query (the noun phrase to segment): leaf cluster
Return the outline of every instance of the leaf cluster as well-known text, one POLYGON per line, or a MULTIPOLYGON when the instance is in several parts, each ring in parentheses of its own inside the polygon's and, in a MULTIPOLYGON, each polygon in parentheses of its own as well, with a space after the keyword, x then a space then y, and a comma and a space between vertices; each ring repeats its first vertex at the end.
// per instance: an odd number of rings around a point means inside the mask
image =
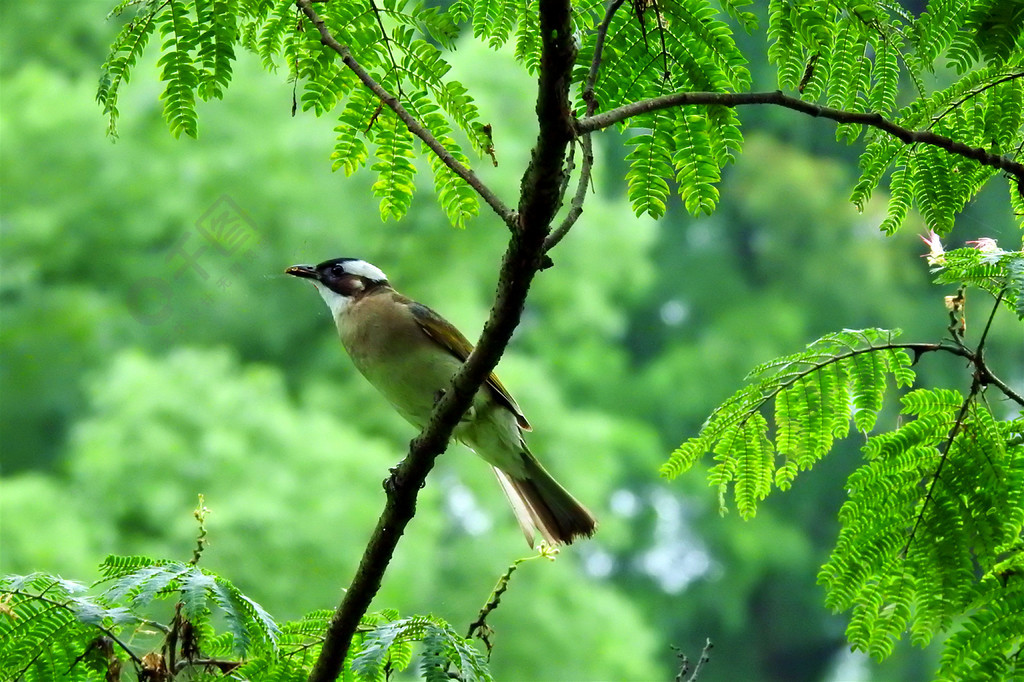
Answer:
MULTIPOLYGON (((1022 99, 1024 91, 1024 12, 1006 12, 1007 5, 990 0, 979 2, 933 2, 917 17, 897 3, 878 0, 820 3, 773 0, 769 6, 769 60, 777 66, 779 88, 798 90, 802 98, 849 112, 875 112, 908 129, 929 131, 999 155, 1015 152, 1024 140, 1022 99), (924 84, 939 64, 955 71, 961 78, 930 94, 924 84), (907 103, 900 90, 903 83, 911 83, 918 95, 907 103)), ((909 145, 887 133, 873 132, 861 160, 862 173, 851 199, 861 209, 887 173, 891 197, 882 229, 890 234, 902 225, 915 202, 931 228, 942 235, 952 228, 953 217, 994 173, 993 169, 929 145, 909 145)), ((837 138, 854 142, 863 127, 845 123, 837 129, 837 138)), ((1009 182, 1011 194, 1022 195, 1016 179, 1009 182)))
MULTIPOLYGON (((125 0, 113 12, 136 11, 112 44, 97 96, 115 134, 119 92, 153 33, 160 33, 164 115, 173 134, 197 136, 196 101, 221 97, 229 82, 238 46, 255 53, 269 71, 283 64, 301 94, 294 106, 321 116, 338 116, 332 166, 349 174, 369 164, 377 179, 373 186, 383 219, 400 218, 407 213, 415 189, 417 139, 387 103, 362 85, 358 67, 425 128, 463 168, 471 164, 456 136, 461 136, 477 155, 493 155, 490 128, 479 123, 479 111, 463 85, 450 77, 443 51, 452 49, 463 25, 494 49, 513 43, 516 58, 530 74, 540 69, 539 3, 508 0, 456 0, 446 12, 413 0, 316 3, 326 28, 348 52, 344 58, 321 44, 319 31, 290 0, 125 0)), ((928 131, 995 154, 1012 154, 1024 141, 1024 12, 1012 12, 994 0, 972 3, 934 2, 918 17, 889 0, 846 0, 828 3, 806 0, 772 0, 767 8, 768 59, 778 68, 778 87, 844 112, 874 112, 909 130, 928 131), (925 78, 945 63, 960 76, 950 85, 928 93, 925 78), (918 93, 908 102, 902 92, 908 82, 918 93)), ((578 55, 571 83, 577 114, 600 112, 678 92, 738 93, 751 87, 748 60, 734 40, 734 25, 753 32, 759 22, 744 0, 632 0, 628 3, 584 0, 571 7, 578 55)), ((726 106, 653 108, 620 123, 629 133, 628 195, 636 213, 662 217, 671 194, 678 193, 685 208, 695 216, 715 211, 722 168, 734 159, 743 144, 738 113, 726 106)), ((852 200, 861 208, 887 176, 891 197, 883 230, 896 231, 915 202, 934 231, 947 233, 955 216, 995 172, 992 168, 929 144, 909 145, 885 132, 870 133, 852 200)), ((426 151, 438 200, 453 225, 462 226, 479 211, 477 194, 436 155, 426 151)), ((862 125, 840 124, 836 137, 852 142, 861 135, 862 125)), ((1017 181, 1011 183, 1015 203, 1024 202, 1017 181)))
POLYGON ((93 679, 112 670, 119 671, 123 660, 114 649, 107 633, 120 626, 137 624, 136 618, 125 609, 107 604, 101 600, 87 596, 88 587, 81 583, 42 573, 20 576, 5 576, 0 579, 0 678, 7 680, 44 681, 93 679))
POLYGON ((731 485, 740 515, 747 519, 755 515, 758 502, 768 495, 773 485, 786 491, 798 473, 809 468, 831 450, 834 441, 849 434, 851 419, 861 433, 871 431, 882 407, 888 379, 892 375, 897 386, 911 386, 915 377, 910 354, 893 343, 899 330, 865 329, 831 333, 813 342, 805 350, 757 366, 747 376, 754 381, 738 391, 712 413, 697 435, 684 442, 661 468, 662 475, 671 479, 687 470, 707 452, 714 451, 716 463, 709 472, 709 483, 718 487, 720 504, 724 511, 727 492, 731 485), (764 412, 773 406, 774 430, 770 429, 764 412))
MULTIPOLYGON (((701 0, 666 1, 633 4, 630 11, 616 12, 609 25, 607 42, 601 57, 601 71, 592 96, 603 110, 680 91, 737 92, 747 89, 751 81, 746 58, 735 43, 730 26, 719 18, 713 5, 701 0)), ((678 107, 641 114, 628 121, 630 130, 627 181, 629 198, 637 214, 647 213, 656 218, 664 215, 673 179, 685 208, 693 215, 712 213, 717 205, 721 169, 738 154, 742 140, 736 110, 724 107, 678 107)), ((595 55, 596 33, 587 34, 581 47, 576 76, 581 85, 595 55)), ((583 85, 578 91, 580 109, 585 108, 583 85)))
POLYGON ((945 644, 941 679, 1010 679, 1024 671, 1016 652, 1024 645, 1024 613, 1020 609, 1024 578, 1019 572, 1024 565, 1024 418, 998 422, 984 404, 950 389, 917 389, 902 398, 904 422, 899 429, 873 436, 862 449, 866 461, 847 480, 849 495, 838 516, 843 527, 835 548, 819 575, 829 608, 853 612, 846 634, 853 646, 881 659, 892 653, 895 642, 907 631, 913 643, 925 647, 936 635, 950 631, 961 614, 968 614, 959 632, 945 644))
MULTIPOLYGON (((222 680, 224 673, 263 681, 305 679, 315 663, 332 611, 315 611, 298 620, 279 624, 256 602, 242 593, 228 580, 192 564, 140 556, 108 556, 100 566, 101 579, 91 586, 45 573, 0 576, 0 680, 45 680, 49 682, 119 678, 132 665, 138 674, 166 680, 185 673, 190 680, 222 680), (173 611, 169 625, 161 624, 158 601, 173 611)), ((386 680, 392 672, 406 669, 413 660, 413 645, 420 643, 419 670, 426 680, 448 680, 451 672, 466 680, 490 680, 486 657, 444 621, 433 616, 400 617, 396 611, 365 615, 345 666, 344 680, 386 680)))
MULTIPOLYGON (((332 166, 349 174, 369 163, 370 147, 375 149, 377 180, 373 187, 383 218, 401 218, 408 210, 414 189, 415 138, 402 122, 369 91, 361 88, 356 74, 321 44, 319 31, 290 0, 151 0, 121 3, 113 12, 119 14, 134 6, 135 14, 113 41, 96 96, 109 120, 109 132, 115 136, 120 92, 152 35, 159 32, 162 43, 159 64, 165 87, 161 97, 168 126, 174 135, 198 136, 196 101, 221 98, 231 78, 237 47, 253 52, 268 70, 276 70, 281 61, 301 94, 295 105, 318 116, 336 115, 339 122, 332 166)), ((479 153, 489 145, 472 99, 458 81, 448 78, 449 67, 437 45, 450 46, 458 32, 449 15, 436 9, 399 0, 381 2, 323 3, 317 5, 326 26, 383 88, 399 97, 404 107, 432 132, 453 157, 468 166, 468 159, 453 135, 459 130, 479 153)), ((452 223, 460 227, 479 211, 476 195, 451 169, 429 156, 439 199, 452 223)))
MULTIPOLYGON (((944 680, 1008 680, 1024 673, 1024 617, 1020 608, 1024 576, 1024 416, 1000 420, 995 417, 985 387, 995 385, 1005 398, 1024 406, 1024 399, 991 374, 983 353, 988 327, 983 327, 976 349, 964 345, 962 293, 951 301, 951 344, 897 344, 894 332, 877 329, 831 333, 798 353, 764 363, 750 372, 751 382, 715 410, 697 435, 682 444, 661 469, 669 479, 692 467, 707 451, 714 451, 716 464, 708 471, 709 483, 718 487, 721 506, 731 485, 740 514, 750 518, 773 485, 786 490, 798 471, 813 467, 853 425, 864 434, 874 430, 890 374, 899 388, 914 384, 912 364, 925 352, 950 352, 973 364, 972 387, 967 396, 949 388, 919 388, 902 395, 898 426, 870 437, 861 449, 865 462, 851 474, 845 486, 848 496, 839 513, 841 535, 817 579, 826 588, 826 606, 852 614, 846 634, 853 647, 884 660, 905 632, 920 647, 946 634, 939 677, 944 680)), ((1019 315, 1021 253, 1001 250, 992 239, 981 239, 972 247, 944 253, 936 241, 929 256, 939 284, 974 285, 993 295, 993 317, 1003 304, 1019 315)))
MULTIPOLYGON (((779 88, 798 90, 802 98, 846 111, 878 113, 907 129, 931 132, 995 154, 1013 154, 1024 141, 1022 110, 1024 83, 1024 12, 1007 13, 999 2, 933 2, 917 17, 894 2, 852 0, 827 4, 772 0, 769 6, 769 58, 778 68, 779 88), (951 84, 929 93, 924 83, 939 65, 954 70, 959 77, 951 84), (904 83, 911 83, 918 96, 907 101, 900 88, 904 83)), ((951 229, 953 218, 993 174, 993 169, 930 145, 909 145, 884 132, 871 133, 860 164, 862 173, 850 199, 861 208, 887 174, 891 198, 882 229, 890 234, 902 225, 915 202, 931 228, 942 235, 951 229)), ((837 138, 853 142, 863 130, 860 125, 844 124, 837 129, 837 138)), ((1010 194, 1022 195, 1016 179, 1009 179, 1010 194)))
POLYGON ((964 248, 944 252, 938 260, 935 269, 935 282, 941 284, 966 284, 982 289, 998 300, 1017 315, 1018 319, 1024 319, 1024 251, 1006 251, 998 247, 993 240, 990 244, 983 240, 974 248, 964 248))

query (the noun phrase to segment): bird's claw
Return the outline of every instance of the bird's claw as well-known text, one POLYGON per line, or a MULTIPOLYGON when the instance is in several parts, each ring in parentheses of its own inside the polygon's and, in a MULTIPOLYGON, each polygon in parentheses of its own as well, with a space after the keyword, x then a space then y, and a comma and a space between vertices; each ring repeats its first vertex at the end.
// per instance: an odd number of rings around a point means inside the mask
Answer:
POLYGON ((382 481, 382 485, 385 491, 389 495, 394 494, 397 490, 399 483, 399 466, 396 466, 389 468, 389 476, 382 481))
MULTIPOLYGON (((389 496, 394 495, 397 491, 400 484, 400 477, 399 466, 389 468, 389 476, 382 481, 382 487, 389 496)), ((419 489, 423 489, 427 486, 425 480, 419 483, 419 489)))

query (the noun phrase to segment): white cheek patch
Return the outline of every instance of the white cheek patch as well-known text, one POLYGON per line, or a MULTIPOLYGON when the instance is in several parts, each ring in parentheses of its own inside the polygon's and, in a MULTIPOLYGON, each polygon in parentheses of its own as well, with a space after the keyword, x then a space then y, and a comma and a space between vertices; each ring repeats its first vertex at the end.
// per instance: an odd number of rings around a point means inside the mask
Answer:
POLYGON ((342 314, 352 302, 352 298, 343 296, 331 290, 318 281, 312 280, 312 282, 330 309, 335 318, 342 314))
POLYGON ((360 276, 375 282, 383 282, 387 281, 387 277, 384 272, 375 266, 363 260, 353 260, 351 261, 346 261, 343 266, 346 272, 355 275, 360 276))

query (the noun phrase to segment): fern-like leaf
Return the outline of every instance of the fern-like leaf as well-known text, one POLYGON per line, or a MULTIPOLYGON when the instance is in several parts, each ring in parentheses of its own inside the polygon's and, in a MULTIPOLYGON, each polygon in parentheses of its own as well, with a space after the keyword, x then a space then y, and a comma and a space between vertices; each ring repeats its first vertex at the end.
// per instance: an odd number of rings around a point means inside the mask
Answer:
POLYGON ((769 493, 772 482, 781 489, 788 488, 799 471, 809 468, 829 451, 834 440, 848 435, 851 418, 859 430, 870 431, 882 406, 887 376, 894 376, 898 386, 909 386, 914 380, 911 357, 893 340, 899 331, 870 329, 845 331, 828 335, 809 345, 806 350, 755 367, 747 378, 753 380, 713 412, 698 434, 682 444, 661 468, 662 475, 671 479, 688 469, 706 452, 713 450, 716 463, 708 473, 709 484, 718 487, 720 504, 724 510, 726 492, 733 485, 737 506, 744 517, 754 516, 757 503, 769 493), (761 412, 774 403, 775 434, 771 433, 761 412))
MULTIPOLYGON (((117 104, 121 86, 130 80, 131 72, 157 26, 159 14, 165 10, 166 4, 147 3, 128 24, 124 26, 111 46, 109 55, 104 64, 97 94, 97 101, 102 105, 104 114, 108 116, 108 125, 107 132, 112 138, 117 136, 117 121, 119 114, 117 104)), ((119 13, 126 6, 123 2, 114 12, 119 13)))
MULTIPOLYGON (((843 527, 833 553, 818 577, 827 590, 826 602, 832 609, 853 611, 846 635, 853 645, 880 659, 890 654, 896 640, 909 630, 913 642, 924 646, 937 634, 950 631, 956 615, 963 612, 996 572, 1002 572, 1005 553, 1018 545, 1024 526, 1024 442, 1020 436, 1024 420, 997 423, 984 405, 955 391, 918 389, 904 396, 902 412, 909 417, 897 430, 871 437, 862 449, 867 462, 846 481, 850 496, 838 516, 843 527)), ((966 664, 954 650, 946 653, 944 665, 954 667, 966 664)), ((986 655, 998 663, 990 648, 986 655)))
POLYGON ((235 58, 234 46, 238 37, 237 15, 238 13, 237 0, 197 0, 196 5, 199 16, 200 29, 198 35, 199 47, 197 57, 201 65, 199 72, 198 94, 203 100, 222 99, 224 91, 229 85, 232 74, 232 64, 235 58))
POLYGON ((676 179, 684 205, 688 212, 695 216, 701 213, 709 215, 713 213, 720 195, 714 185, 720 180, 719 165, 712 151, 707 119, 703 112, 691 112, 682 107, 674 118, 675 126, 673 133, 675 154, 672 160, 676 173, 676 179))
POLYGON ((379 175, 372 188, 374 195, 380 198, 380 214, 383 220, 391 218, 398 220, 408 211, 415 188, 413 179, 415 173, 412 135, 393 113, 385 109, 374 123, 375 133, 374 140, 377 146, 375 154, 378 160, 371 168, 379 175))
POLYGON ((631 164, 626 176, 628 188, 628 195, 635 213, 639 215, 646 213, 654 218, 662 217, 666 209, 669 192, 669 187, 664 178, 671 177, 673 164, 671 156, 672 140, 671 119, 665 116, 653 115, 651 132, 632 137, 625 143, 633 148, 626 158, 631 164))
POLYGON ((178 137, 183 134, 196 138, 198 133, 195 106, 195 92, 199 82, 199 77, 191 53, 196 48, 198 37, 195 25, 189 15, 195 4, 186 0, 170 0, 168 10, 163 16, 161 28, 163 56, 156 63, 161 69, 161 79, 166 85, 160 97, 163 102, 165 119, 173 136, 178 137))
POLYGON ((943 254, 941 265, 937 266, 934 282, 941 284, 968 284, 980 288, 999 300, 1005 307, 1012 311, 1020 318, 1024 319, 1024 251, 1004 251, 994 244, 986 245, 978 244, 984 248, 965 248, 948 251, 943 254))

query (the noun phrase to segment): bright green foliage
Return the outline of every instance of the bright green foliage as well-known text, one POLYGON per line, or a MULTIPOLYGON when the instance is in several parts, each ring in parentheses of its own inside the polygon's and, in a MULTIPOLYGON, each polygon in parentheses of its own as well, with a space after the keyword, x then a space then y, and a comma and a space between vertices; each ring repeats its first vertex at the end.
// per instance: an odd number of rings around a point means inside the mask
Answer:
MULTIPOLYGON (((659 2, 656 11, 650 10, 638 16, 632 11, 618 11, 611 23, 602 60, 602 76, 596 81, 594 93, 601 109, 610 109, 634 101, 686 90, 726 92, 742 91, 749 86, 750 78, 745 58, 734 43, 729 26, 716 18, 714 9, 705 1, 659 2)), ((740 147, 739 121, 734 112, 724 113, 713 108, 679 108, 636 116, 627 125, 640 132, 628 141, 633 148, 627 158, 631 163, 627 176, 629 197, 636 212, 658 217, 662 216, 671 190, 666 179, 674 178, 685 207, 692 215, 711 214, 717 205, 720 170, 740 147)), ((575 76, 584 83, 594 51, 594 33, 587 33, 581 46, 575 76)), ((577 92, 579 110, 585 110, 582 84, 577 92)))
POLYGON ((351 664, 352 670, 365 679, 382 679, 386 665, 389 669, 401 670, 407 667, 412 657, 411 642, 423 642, 420 672, 425 680, 449 680, 448 667, 454 663, 459 672, 459 678, 469 680, 491 680, 485 657, 466 640, 454 632, 450 625, 433 616, 419 616, 407 618, 397 618, 397 613, 389 612, 382 623, 375 623, 374 629, 363 635, 351 664))
POLYGON ((198 37, 199 44, 197 54, 201 64, 199 74, 198 95, 205 100, 223 98, 223 92, 230 82, 232 71, 232 63, 235 57, 234 46, 237 40, 237 0, 197 0, 196 4, 200 30, 198 37))
POLYGON ((909 386, 915 380, 910 355, 892 341, 899 331, 871 329, 833 333, 813 342, 804 351, 755 367, 747 377, 756 381, 740 390, 714 411, 697 436, 687 439, 661 468, 662 476, 674 479, 709 451, 714 451, 716 464, 709 472, 709 483, 718 487, 722 510, 728 486, 735 484, 734 494, 737 507, 744 518, 754 517, 758 502, 769 494, 772 482, 781 489, 788 489, 799 471, 808 469, 831 449, 834 440, 848 435, 851 418, 859 431, 870 431, 881 408, 888 375, 893 375, 897 386, 909 386), (761 412, 774 403, 774 440, 761 412))
MULTIPOLYGON (((191 564, 136 556, 109 556, 100 566, 101 579, 91 587, 44 573, 0 577, 0 671, 3 679, 56 682, 98 679, 141 664, 147 652, 157 652, 189 666, 192 680, 224 680, 220 668, 197 663, 204 660, 237 661, 234 671, 239 678, 264 681, 306 678, 314 664, 332 611, 315 611, 297 621, 278 624, 264 609, 223 578, 191 564), (163 609, 154 608, 157 601, 166 602, 163 609)), ((421 642, 420 669, 425 680, 446 680, 453 671, 463 680, 490 681, 486 657, 435 615, 400 618, 396 611, 365 615, 345 664, 345 680, 384 680, 388 672, 404 670, 413 660, 413 644, 421 642)))
MULTIPOLYGON (((116 133, 117 95, 154 25, 161 27, 164 114, 173 133, 196 136, 195 98, 220 97, 230 78, 236 43, 258 54, 267 70, 275 70, 283 57, 290 78, 302 83, 301 108, 321 117, 342 104, 332 165, 351 174, 368 162, 368 146, 376 147, 376 185, 382 218, 400 218, 408 211, 413 191, 415 147, 411 134, 377 98, 358 88, 358 79, 334 52, 321 46, 319 32, 289 1, 239 3, 235 0, 172 0, 159 4, 146 4, 113 44, 98 97, 110 119, 110 132, 116 133)), ((457 22, 470 21, 474 35, 496 49, 513 40, 517 59, 532 73, 539 67, 538 4, 497 0, 459 0, 446 12, 398 0, 379 3, 316 3, 327 27, 362 68, 429 130, 461 164, 469 163, 452 133, 458 129, 478 154, 486 153, 490 144, 464 86, 448 77, 449 67, 437 45, 450 48, 458 33, 457 22)), ((750 85, 747 61, 734 42, 731 29, 706 0, 674 0, 640 12, 621 10, 613 19, 596 94, 603 109, 678 90, 741 91, 750 85)), ((628 184, 635 211, 661 216, 670 191, 666 178, 674 178, 686 209, 694 214, 711 214, 717 205, 720 170, 740 147, 739 121, 734 112, 703 109, 668 115, 638 117, 629 127, 663 129, 636 136, 628 184)), ((428 153, 439 201, 453 225, 461 226, 478 212, 477 197, 453 172, 428 153)), ((575 6, 574 23, 582 38, 575 95, 580 98, 604 5, 593 0, 575 6)), ((749 30, 757 23, 741 2, 729 2, 723 7, 749 30)))
POLYGON ((371 167, 379 176, 373 187, 373 194, 380 198, 380 213, 383 220, 390 218, 399 219, 408 211, 414 189, 413 136, 391 111, 381 111, 375 124, 376 130, 375 140, 378 144, 376 154, 378 161, 371 167))
MULTIPOLYGON (((889 187, 894 198, 884 230, 891 233, 901 225, 912 200, 917 202, 930 228, 943 235, 952 228, 953 216, 961 210, 993 173, 992 169, 933 147, 907 146, 884 135, 875 135, 861 159, 862 175, 851 198, 861 208, 887 169, 896 168, 889 187), (895 172, 902 173, 897 180, 895 172)), ((911 129, 929 129, 934 132, 995 153, 1004 153, 1017 147, 1022 141, 1021 126, 1024 121, 1024 52, 1017 52, 1009 63, 986 67, 970 73, 954 84, 901 109, 895 117, 895 121, 911 129)), ((1018 193, 1016 180, 1010 182, 1011 192, 1018 193)))
MULTIPOLYGON (((768 58, 778 69, 778 87, 841 111, 878 113, 911 130, 926 130, 999 154, 1011 153, 1024 139, 1024 13, 997 2, 932 2, 918 18, 886 0, 846 0, 834 3, 773 0, 768 5, 768 58), (925 78, 943 58, 962 78, 934 92, 926 91, 925 78), (920 95, 907 105, 898 92, 909 80, 920 95)), ((412 136, 375 95, 367 95, 353 69, 321 44, 319 31, 290 0, 169 0, 141 3, 112 46, 98 94, 114 135, 119 90, 154 29, 160 28, 164 113, 173 134, 197 135, 196 98, 220 98, 230 79, 236 44, 256 53, 269 71, 283 62, 291 79, 302 85, 301 108, 323 117, 342 104, 332 165, 350 174, 368 163, 368 147, 377 147, 375 192, 383 219, 403 217, 410 207, 417 151, 412 136)), ((490 143, 474 104, 458 81, 452 80, 442 50, 452 49, 462 24, 494 50, 512 42, 517 60, 533 75, 540 65, 539 5, 536 1, 458 0, 446 12, 404 0, 316 3, 316 10, 352 59, 434 135, 458 162, 469 166, 454 131, 462 134, 477 154, 487 155, 490 143)), ((592 100, 598 112, 680 91, 743 92, 752 84, 747 62, 725 17, 749 32, 758 26, 747 0, 663 0, 657 3, 625 2, 610 20, 592 100)), ((716 210, 721 169, 741 146, 738 115, 705 107, 640 114, 619 124, 631 131, 627 193, 636 213, 663 216, 670 194, 678 193, 687 211, 696 216, 716 210)), ((887 134, 872 131, 861 163, 863 174, 851 197, 860 208, 888 174, 891 199, 883 230, 896 231, 916 203, 932 229, 945 234, 957 214, 993 174, 992 169, 930 145, 906 145, 887 134)), ((571 89, 579 115, 589 109, 584 94, 606 3, 588 0, 573 5, 573 27, 580 44, 571 89)), ((478 213, 477 196, 428 151, 436 193, 449 220, 458 227, 478 213)), ((862 125, 840 124, 836 137, 852 142, 861 135, 862 125)))
MULTIPOLYGON (((878 113, 911 130, 926 130, 999 154, 1009 153, 1024 140, 1021 124, 1024 69, 1024 12, 1006 9, 1014 3, 935 1, 918 18, 908 14, 898 3, 856 0, 828 4, 785 0, 772 0, 769 6, 769 58, 778 68, 778 86, 785 90, 799 89, 802 98, 847 111, 878 113), (933 93, 926 92, 923 79, 942 55, 964 77, 933 93), (906 106, 898 107, 897 92, 904 77, 914 83, 921 97, 906 106)), ((892 171, 889 214, 882 228, 891 233, 902 224, 911 205, 916 201, 931 228, 942 234, 951 230, 953 218, 993 173, 991 169, 928 145, 906 145, 887 134, 873 132, 861 161, 862 176, 851 198, 861 208, 887 172, 892 171)), ((837 136, 852 141, 860 135, 860 126, 843 125, 837 129, 837 136)))
MULTIPOLYGON (((371 167, 379 176, 374 188, 383 218, 399 218, 407 212, 414 191, 413 136, 375 97, 367 97, 354 72, 343 65, 336 53, 321 46, 319 30, 299 13, 293 1, 245 2, 238 0, 169 0, 143 3, 112 45, 97 96, 109 118, 109 133, 116 134, 118 93, 155 28, 162 36, 161 79, 167 84, 161 97, 168 126, 174 135, 197 136, 196 99, 221 98, 230 80, 236 45, 257 53, 266 69, 275 71, 282 57, 290 78, 302 83, 301 108, 321 116, 331 114, 340 102, 346 105, 339 120, 333 166, 351 173, 368 162, 367 142, 376 147, 378 162, 371 167)), ((450 48, 458 31, 446 12, 397 0, 378 3, 317 3, 317 9, 329 30, 350 50, 359 64, 421 120, 460 162, 469 163, 451 133, 457 127, 476 151, 482 152, 488 143, 478 123, 474 102, 458 82, 447 78, 449 66, 432 40, 450 48)), ((453 224, 460 226, 477 212, 477 197, 454 172, 434 165, 435 184, 442 205, 453 224)))
POLYGON ((748 378, 753 380, 714 411, 697 436, 684 442, 662 467, 662 474, 673 479, 712 449, 717 463, 707 472, 710 484, 718 487, 721 506, 731 483, 739 513, 750 518, 771 490, 772 476, 779 489, 787 489, 798 472, 811 467, 848 433, 851 417, 859 432, 874 430, 886 396, 887 375, 893 375, 897 388, 912 386, 916 377, 911 365, 925 353, 950 352, 975 365, 969 394, 946 388, 916 389, 902 396, 901 416, 894 429, 872 435, 861 449, 865 462, 846 480, 847 499, 839 512, 840 536, 817 580, 826 587, 826 606, 851 613, 846 635, 853 647, 881 660, 890 656, 904 632, 920 647, 945 634, 941 680, 1002 680, 1024 675, 1022 615, 1024 536, 1024 416, 997 419, 997 399, 1024 407, 1024 399, 992 377, 982 354, 993 316, 1007 306, 1019 316, 1024 252, 1001 250, 993 239, 980 239, 970 248, 944 252, 933 234, 929 259, 938 284, 960 284, 960 294, 950 298, 951 342, 940 344, 895 343, 895 333, 875 329, 840 332, 823 337, 801 352, 756 366, 748 378), (962 293, 967 284, 978 287, 996 299, 987 323, 979 324, 977 348, 966 347, 962 293), (774 444, 763 412, 774 401, 774 444))
POLYGON ((1010 557, 978 581, 970 605, 970 615, 959 630, 948 638, 939 675, 942 680, 1017 680, 1024 672, 1020 659, 1024 626, 1024 586, 1019 578, 1011 581, 1012 576, 1019 576, 1024 569, 1024 548, 1019 544, 1011 550, 1010 557))
POLYGON ((197 62, 203 61, 192 55, 197 49, 199 31, 188 12, 189 8, 185 3, 173 2, 167 3, 167 11, 158 13, 157 17, 163 42, 162 47, 163 55, 157 63, 161 68, 161 78, 166 85, 161 97, 164 103, 164 115, 172 134, 177 137, 183 133, 192 137, 197 137, 197 121, 195 109, 195 92, 199 84, 197 62))
MULTIPOLYGON (((96 100, 103 106, 103 113, 109 117, 108 134, 116 137, 116 123, 119 113, 117 106, 118 97, 121 84, 128 82, 132 68, 145 47, 156 26, 155 17, 158 7, 153 3, 147 3, 144 11, 140 10, 136 16, 123 28, 113 44, 109 55, 104 65, 96 100)), ((123 1, 111 14, 119 14, 129 3, 123 1)))
POLYGON ((942 256, 941 266, 936 268, 937 272, 935 281, 939 283, 965 283, 979 288, 1000 299, 1002 303, 1017 315, 1019 319, 1024 319, 1024 251, 1004 251, 994 243, 988 244, 979 244, 979 248, 964 248, 946 252, 942 256))
MULTIPOLYGON (((341 678, 347 682, 386 680, 394 673, 407 669, 417 654, 421 676, 427 680, 450 680, 449 673, 456 673, 460 679, 479 681, 491 680, 486 657, 467 640, 459 636, 448 623, 434 616, 417 616, 402 618, 395 610, 386 610, 380 613, 365 615, 351 645, 341 678)), ((252 657, 236 671, 246 679, 265 681, 306 679, 319 654, 323 635, 334 612, 322 609, 306 615, 300 620, 282 624, 279 638, 280 654, 252 657)))
POLYGON ((113 607, 96 598, 87 596, 87 586, 52 575, 36 573, 24 576, 6 576, 0 579, 0 672, 5 680, 46 681, 95 679, 108 665, 100 640, 103 630, 136 623, 137 619, 123 608, 113 607))
POLYGON ((231 635, 228 645, 229 651, 242 656, 253 650, 276 650, 279 631, 277 624, 261 606, 243 594, 227 580, 191 564, 171 561, 155 561, 146 557, 129 557, 109 556, 100 566, 101 578, 95 585, 105 585, 105 590, 98 596, 102 603, 123 605, 129 612, 138 614, 156 598, 165 599, 170 595, 177 595, 183 617, 199 629, 208 627, 215 606, 231 635))
POLYGON ((970 671, 995 667, 1004 671, 1018 665, 1010 655, 1024 643, 1019 617, 1001 620, 997 614, 1020 612, 1021 578, 1009 575, 1004 557, 1021 551, 1021 534, 1024 529, 1024 419, 998 423, 984 404, 948 389, 919 389, 903 397, 903 414, 910 418, 899 429, 872 437, 862 449, 867 463, 855 471, 848 480, 849 498, 839 514, 843 528, 836 546, 818 579, 827 589, 826 605, 838 610, 853 609, 847 635, 853 646, 881 659, 891 654, 895 641, 908 629, 912 642, 923 645, 950 628, 958 614, 971 612, 973 621, 987 622, 998 632, 986 632, 984 641, 972 642, 970 628, 951 641, 944 656, 956 679, 1008 679, 1015 676, 987 678, 970 671))
POLYGON ((626 176, 629 197, 634 209, 638 214, 645 213, 656 219, 664 215, 670 191, 669 184, 665 178, 672 176, 673 167, 670 152, 674 117, 656 111, 649 116, 641 117, 650 122, 650 132, 638 135, 630 139, 627 144, 633 147, 626 158, 632 163, 626 176))

